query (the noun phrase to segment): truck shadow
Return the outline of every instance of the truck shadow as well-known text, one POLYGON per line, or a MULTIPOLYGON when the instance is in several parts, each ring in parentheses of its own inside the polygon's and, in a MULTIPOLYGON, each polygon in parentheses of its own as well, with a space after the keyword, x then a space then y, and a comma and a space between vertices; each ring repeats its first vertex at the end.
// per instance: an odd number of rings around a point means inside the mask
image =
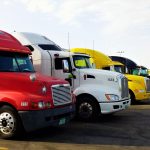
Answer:
POLYGON ((131 105, 150 105, 150 100, 140 100, 142 101, 137 101, 133 104, 131 105))
POLYGON ((25 137, 18 140, 16 141, 44 142, 47 142, 75 144, 90 144, 111 145, 133 146, 150 146, 150 129, 149 125, 150 123, 149 119, 150 115, 150 111, 144 112, 144 114, 136 110, 134 111, 127 110, 129 111, 125 111, 110 115, 101 116, 97 121, 93 122, 84 122, 78 121, 74 119, 71 123, 65 126, 59 127, 50 127, 26 134, 26 136, 25 137))

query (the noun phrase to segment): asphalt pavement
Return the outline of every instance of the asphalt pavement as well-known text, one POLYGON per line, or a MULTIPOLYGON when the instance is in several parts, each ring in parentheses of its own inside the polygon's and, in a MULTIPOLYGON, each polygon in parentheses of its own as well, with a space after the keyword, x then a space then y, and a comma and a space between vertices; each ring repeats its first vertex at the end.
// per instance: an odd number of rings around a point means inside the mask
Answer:
POLYGON ((19 139, 11 140, 6 140, 0 139, 0 150, 85 150, 83 149, 90 150, 133 150, 137 149, 144 150, 150 150, 150 101, 146 101, 144 102, 140 102, 135 105, 132 105, 129 109, 110 115, 101 116, 97 121, 93 122, 84 122, 73 120, 70 124, 60 127, 51 127, 43 129, 29 133, 24 137, 19 139))

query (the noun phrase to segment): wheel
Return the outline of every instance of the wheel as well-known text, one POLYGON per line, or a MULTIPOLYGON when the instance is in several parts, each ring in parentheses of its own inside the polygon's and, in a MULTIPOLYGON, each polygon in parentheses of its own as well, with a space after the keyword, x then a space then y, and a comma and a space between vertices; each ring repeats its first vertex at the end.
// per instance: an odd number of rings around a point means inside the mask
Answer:
POLYGON ((8 106, 4 105, 6 106, 2 106, 0 109, 0 136, 5 139, 6 139, 18 136, 21 133, 22 129, 22 125, 20 121, 19 117, 17 113, 12 107, 8 106))
POLYGON ((100 113, 100 110, 99 105, 94 98, 90 96, 89 97, 85 96, 87 97, 83 97, 83 96, 77 99, 77 109, 76 107, 77 114, 77 118, 83 121, 89 121, 97 119, 100 113))
POLYGON ((133 105, 136 104, 136 100, 134 95, 132 91, 129 91, 129 95, 131 100, 131 104, 133 105))

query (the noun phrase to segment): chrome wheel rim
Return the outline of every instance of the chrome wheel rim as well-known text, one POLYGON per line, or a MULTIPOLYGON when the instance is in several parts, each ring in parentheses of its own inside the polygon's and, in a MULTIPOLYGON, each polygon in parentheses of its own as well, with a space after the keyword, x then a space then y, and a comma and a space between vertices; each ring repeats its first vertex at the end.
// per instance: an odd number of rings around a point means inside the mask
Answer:
POLYGON ((13 131, 14 127, 14 120, 13 116, 9 113, 8 112, 4 112, 0 114, 0 131, 4 134, 9 134, 13 131))
POLYGON ((91 104, 88 103, 88 102, 84 102, 80 105, 79 110, 79 112, 80 116, 84 118, 88 118, 92 115, 93 109, 91 105, 91 104))

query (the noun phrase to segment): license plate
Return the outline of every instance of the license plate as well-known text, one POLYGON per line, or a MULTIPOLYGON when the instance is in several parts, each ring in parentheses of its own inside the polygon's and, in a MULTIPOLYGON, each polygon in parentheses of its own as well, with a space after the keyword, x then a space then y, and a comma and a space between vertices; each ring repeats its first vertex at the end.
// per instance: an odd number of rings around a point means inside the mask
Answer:
POLYGON ((128 105, 125 105, 125 109, 129 108, 128 107, 128 105))
POLYGON ((59 125, 61 125, 65 124, 66 120, 65 118, 61 118, 59 122, 59 125))

